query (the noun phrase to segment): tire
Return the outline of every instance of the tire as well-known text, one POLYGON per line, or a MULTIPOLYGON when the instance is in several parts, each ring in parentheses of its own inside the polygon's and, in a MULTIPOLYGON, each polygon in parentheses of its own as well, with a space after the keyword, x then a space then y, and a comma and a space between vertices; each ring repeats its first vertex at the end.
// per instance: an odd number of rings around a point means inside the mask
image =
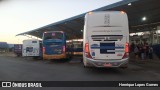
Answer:
POLYGON ((85 63, 83 59, 83 64, 84 68, 89 68, 94 67, 87 62, 87 60, 85 63))
POLYGON ((128 67, 128 63, 125 64, 121 66, 120 67, 120 68, 125 69, 129 68, 128 67))

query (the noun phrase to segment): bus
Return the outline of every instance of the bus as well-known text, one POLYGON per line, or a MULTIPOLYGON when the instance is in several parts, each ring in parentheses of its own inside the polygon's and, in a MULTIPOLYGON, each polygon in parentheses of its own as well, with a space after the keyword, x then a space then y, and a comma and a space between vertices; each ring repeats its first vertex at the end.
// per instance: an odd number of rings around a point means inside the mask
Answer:
POLYGON ((82 56, 83 54, 83 39, 75 39, 67 41, 67 51, 68 53, 71 48, 72 50, 72 55, 77 56, 82 56))
POLYGON ((34 39, 29 39, 27 40, 23 40, 22 52, 22 56, 29 57, 33 57, 35 59, 42 57, 42 44, 40 40, 34 39))
POLYGON ((85 22, 83 36, 84 41, 83 42, 83 61, 84 67, 112 67, 117 67, 126 68, 128 67, 129 51, 129 34, 128 19, 127 14, 123 11, 101 11, 97 12, 90 12, 85 15, 85 22))
POLYGON ((61 31, 47 31, 49 32, 45 32, 44 31, 42 40, 43 48, 43 58, 44 60, 59 59, 63 59, 67 58, 66 49, 66 37, 65 32, 61 31))
POLYGON ((22 56, 22 44, 14 44, 14 52, 18 57, 21 56, 22 56))

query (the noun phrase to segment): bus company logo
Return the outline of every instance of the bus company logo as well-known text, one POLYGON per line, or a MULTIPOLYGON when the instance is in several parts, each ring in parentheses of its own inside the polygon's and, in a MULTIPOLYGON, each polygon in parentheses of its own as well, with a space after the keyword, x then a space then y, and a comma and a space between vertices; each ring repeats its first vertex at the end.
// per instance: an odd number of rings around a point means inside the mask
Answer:
POLYGON ((2 87, 11 87, 11 82, 2 82, 2 87))
POLYGON ((104 19, 104 24, 108 26, 110 25, 110 15, 109 14, 105 14, 104 19))

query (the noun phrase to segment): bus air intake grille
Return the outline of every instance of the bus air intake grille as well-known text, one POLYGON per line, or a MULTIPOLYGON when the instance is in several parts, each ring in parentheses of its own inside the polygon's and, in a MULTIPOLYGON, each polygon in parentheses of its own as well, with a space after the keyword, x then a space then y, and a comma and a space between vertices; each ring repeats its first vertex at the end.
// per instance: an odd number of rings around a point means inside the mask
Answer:
POLYGON ((92 35, 91 37, 93 41, 115 41, 122 40, 123 36, 124 35, 92 35))

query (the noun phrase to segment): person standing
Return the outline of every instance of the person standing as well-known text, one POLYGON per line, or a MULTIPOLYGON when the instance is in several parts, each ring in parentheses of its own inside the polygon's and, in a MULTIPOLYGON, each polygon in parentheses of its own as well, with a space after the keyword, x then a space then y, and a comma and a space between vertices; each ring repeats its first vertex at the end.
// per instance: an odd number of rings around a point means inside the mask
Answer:
POLYGON ((139 51, 137 46, 135 46, 134 51, 134 53, 137 60, 138 57, 138 53, 139 51))
POLYGON ((133 41, 130 47, 130 52, 134 52, 135 45, 133 41))
POLYGON ((153 49, 150 45, 149 50, 149 59, 152 60, 153 58, 153 49))
POLYGON ((141 58, 143 61, 145 57, 144 54, 145 52, 143 46, 140 50, 141 54, 141 58))
POLYGON ((146 55, 147 49, 146 44, 143 45, 144 55, 144 59, 146 59, 146 55))
POLYGON ((146 44, 146 57, 148 60, 149 56, 149 46, 147 42, 146 44))

